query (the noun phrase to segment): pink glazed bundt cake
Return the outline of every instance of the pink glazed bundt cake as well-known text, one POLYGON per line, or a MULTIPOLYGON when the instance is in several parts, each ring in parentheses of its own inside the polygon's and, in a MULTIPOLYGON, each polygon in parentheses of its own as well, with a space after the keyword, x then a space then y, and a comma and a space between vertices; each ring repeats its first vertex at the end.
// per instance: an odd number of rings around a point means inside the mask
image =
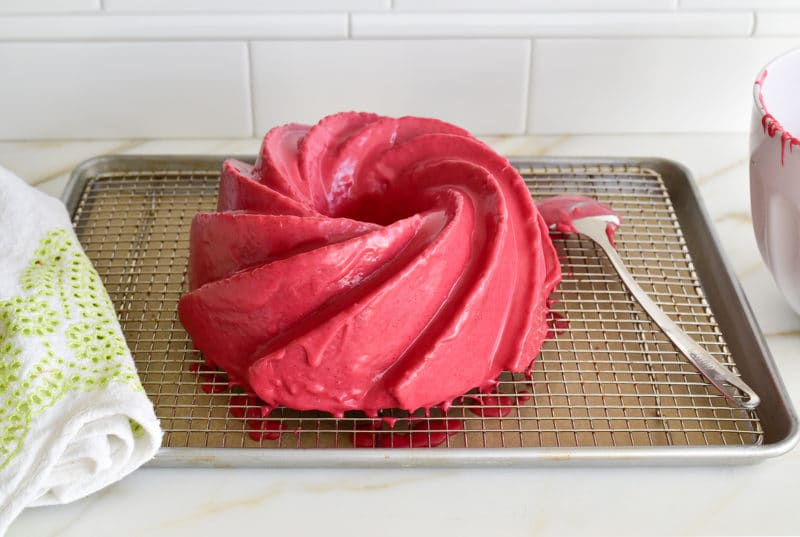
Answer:
POLYGON ((327 117, 314 126, 289 124, 268 131, 255 166, 227 159, 222 170, 217 212, 198 214, 192 222, 188 271, 189 291, 179 302, 179 319, 209 363, 228 372, 229 381, 273 406, 326 411, 340 417, 347 410, 360 410, 371 416, 386 408, 416 409, 444 405, 473 388, 489 389, 503 370, 520 372, 532 365, 546 334, 547 298, 561 278, 559 263, 547 229, 518 173, 507 161, 463 129, 435 119, 412 117, 392 118, 366 113, 342 113, 327 117))

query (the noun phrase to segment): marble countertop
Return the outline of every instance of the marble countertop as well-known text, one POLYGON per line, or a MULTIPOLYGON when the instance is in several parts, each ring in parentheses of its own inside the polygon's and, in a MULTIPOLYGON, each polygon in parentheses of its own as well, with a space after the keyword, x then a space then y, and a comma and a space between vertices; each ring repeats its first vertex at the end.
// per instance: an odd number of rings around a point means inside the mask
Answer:
MULTIPOLYGON (((11 526, 8 536, 150 535, 190 536, 244 533, 350 535, 368 532, 386 536, 417 534, 488 535, 703 535, 800 534, 796 486, 800 468, 800 448, 753 466, 558 468, 514 470, 500 469, 396 470, 142 469, 120 482, 81 501, 65 506, 29 509, 11 526)), ((750 222, 747 134, 534 136, 486 138, 494 148, 505 155, 606 156, 656 156, 675 160, 687 166, 695 178, 723 248, 746 293, 792 399, 800 402, 800 317, 791 311, 775 286, 758 253, 750 222)), ((46 192, 60 196, 72 168, 82 160, 101 154, 256 154, 260 140, 121 140, 107 141, 0 142, 0 163, 46 192)))

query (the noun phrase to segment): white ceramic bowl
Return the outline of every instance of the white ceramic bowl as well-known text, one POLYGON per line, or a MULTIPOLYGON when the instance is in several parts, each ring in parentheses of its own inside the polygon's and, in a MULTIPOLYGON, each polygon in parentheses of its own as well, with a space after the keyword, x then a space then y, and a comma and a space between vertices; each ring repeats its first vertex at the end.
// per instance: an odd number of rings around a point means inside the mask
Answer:
POLYGON ((753 224, 759 249, 778 286, 794 310, 800 313, 800 140, 795 136, 800 136, 800 49, 794 49, 773 60, 760 72, 753 89, 754 101, 750 135, 750 181, 753 224))

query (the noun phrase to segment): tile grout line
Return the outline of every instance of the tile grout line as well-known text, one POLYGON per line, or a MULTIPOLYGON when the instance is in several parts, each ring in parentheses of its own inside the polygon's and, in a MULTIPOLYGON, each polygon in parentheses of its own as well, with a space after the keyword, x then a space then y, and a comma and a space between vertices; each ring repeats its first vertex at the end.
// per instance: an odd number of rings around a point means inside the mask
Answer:
POLYGON ((532 122, 531 120, 532 102, 532 94, 533 62, 533 55, 535 43, 535 39, 532 38, 528 40, 527 55, 527 60, 526 62, 528 71, 526 81, 526 85, 524 93, 523 112, 523 135, 529 135, 532 122))
POLYGON ((251 123, 249 126, 250 137, 256 137, 255 129, 256 121, 255 113, 256 107, 255 103, 254 80, 252 46, 252 41, 245 41, 246 48, 248 84, 247 85, 249 94, 248 99, 250 105, 249 116, 251 123))
MULTIPOLYGON (((123 42, 132 40, 145 42, 210 40, 214 41, 241 40, 253 37, 222 25, 227 33, 218 35, 208 31, 193 29, 189 26, 186 35, 176 36, 162 30, 144 31, 133 26, 126 18, 159 19, 173 15, 118 15, 101 9, 93 20, 83 33, 77 34, 73 31, 54 28, 55 33, 46 35, 35 30, 25 29, 4 38, 4 42, 21 42, 30 41, 55 42, 67 41, 72 42, 123 42), (112 19, 120 24, 121 34, 106 35, 103 25, 112 19)), ((459 32, 435 30, 418 34, 382 29, 374 31, 366 27, 367 38, 381 40, 458 39, 504 39, 523 38, 534 39, 541 37, 552 39, 685 39, 698 38, 711 39, 749 38, 756 37, 758 30, 757 12, 749 12, 748 28, 705 33, 696 30, 678 31, 674 29, 647 35, 627 30, 593 32, 589 30, 577 31, 566 29, 556 30, 537 36, 533 30, 524 34, 501 28, 496 31, 473 31, 459 32)), ((313 40, 321 37, 315 34, 307 35, 300 29, 279 39, 284 40, 313 40)), ((364 14, 348 12, 346 22, 347 39, 353 39, 353 16, 364 14)), ((8 22, 13 18, 19 17, 30 23, 33 16, 0 14, 0 21, 8 22)), ((257 39, 272 39, 266 32, 258 35, 257 39)), ((391 18, 406 15, 393 12, 384 16, 391 18)), ((204 17, 204 14, 192 13, 184 17, 204 17)), ((258 14, 265 17, 282 16, 273 14, 258 14)), ((337 39, 338 35, 325 36, 321 38, 337 39)), ((218 19, 214 24, 218 28, 222 23, 218 19)), ((458 12, 450 15, 457 16, 467 14, 458 12)), ((223 19, 238 15, 222 15, 223 19)), ((184 25, 173 20, 171 24, 184 25)))

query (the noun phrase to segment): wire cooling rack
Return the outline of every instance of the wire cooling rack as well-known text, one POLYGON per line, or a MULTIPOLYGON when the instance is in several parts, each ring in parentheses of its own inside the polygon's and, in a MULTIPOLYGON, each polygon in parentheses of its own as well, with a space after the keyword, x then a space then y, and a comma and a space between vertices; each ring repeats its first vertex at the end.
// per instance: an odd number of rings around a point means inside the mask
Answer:
MULTIPOLYGON (((627 292, 600 250, 590 240, 554 234, 564 273, 553 308, 552 337, 545 342, 531 378, 506 372, 500 377, 499 396, 472 393, 454 403, 446 414, 434 409, 429 416, 392 411, 375 420, 353 412, 338 420, 324 413, 277 408, 266 418, 252 401, 229 390, 224 374, 207 371, 177 318, 176 303, 186 289, 185 275, 189 225, 194 214, 215 208, 219 170, 101 172, 88 178, 73 215, 77 235, 101 276, 114 303, 145 388, 160 418, 166 447, 217 448, 356 448, 414 446, 465 447, 696 446, 761 445, 765 437, 757 414, 732 407, 679 353, 627 292)), ((589 166, 520 167, 534 198, 570 192, 594 197, 621 213, 624 222, 617 234, 617 249, 642 287, 686 331, 729 368, 736 371, 731 354, 708 305, 662 177, 650 169, 629 165, 589 166)))

